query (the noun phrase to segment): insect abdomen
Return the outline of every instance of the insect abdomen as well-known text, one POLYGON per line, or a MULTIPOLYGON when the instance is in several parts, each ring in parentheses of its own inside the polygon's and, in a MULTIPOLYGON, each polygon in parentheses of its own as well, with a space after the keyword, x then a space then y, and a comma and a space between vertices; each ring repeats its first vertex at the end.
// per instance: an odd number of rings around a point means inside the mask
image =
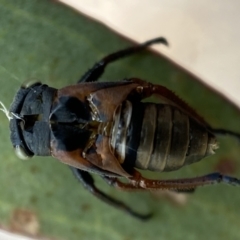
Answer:
POLYGON ((116 138, 116 149, 117 155, 123 144, 127 145, 121 150, 122 160, 125 166, 129 165, 142 169, 154 171, 170 171, 175 170, 184 166, 198 161, 205 157, 214 153, 214 151, 217 147, 216 139, 205 127, 189 116, 177 108, 170 105, 149 103, 139 103, 131 105, 128 101, 128 108, 122 106, 118 128, 118 134, 116 138), (131 116, 131 120, 127 125, 123 115, 126 115, 126 111, 131 116), (125 153, 125 159, 122 158, 125 153))

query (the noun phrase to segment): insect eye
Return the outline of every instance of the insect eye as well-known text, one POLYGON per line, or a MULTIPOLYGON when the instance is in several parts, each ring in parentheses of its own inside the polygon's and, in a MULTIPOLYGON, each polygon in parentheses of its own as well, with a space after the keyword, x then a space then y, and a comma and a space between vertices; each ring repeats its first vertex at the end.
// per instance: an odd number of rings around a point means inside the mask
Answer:
POLYGON ((20 158, 22 160, 27 160, 32 157, 33 156, 31 156, 26 152, 24 148, 23 149, 20 145, 16 145, 15 148, 15 152, 18 158, 20 158))

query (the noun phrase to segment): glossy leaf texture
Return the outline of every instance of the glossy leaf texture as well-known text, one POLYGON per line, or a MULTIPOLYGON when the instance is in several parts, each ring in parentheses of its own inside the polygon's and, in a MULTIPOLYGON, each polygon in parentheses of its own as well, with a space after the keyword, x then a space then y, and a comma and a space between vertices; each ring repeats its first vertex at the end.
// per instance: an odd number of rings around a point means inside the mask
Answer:
MULTIPOLYGON (((166 198, 147 193, 125 193, 119 192, 105 185, 98 176, 94 176, 98 186, 102 188, 105 192, 128 203, 135 209, 141 212, 153 211, 154 217, 146 222, 140 222, 125 214, 108 206, 94 198, 78 184, 67 167, 54 159, 36 157, 32 160, 23 162, 15 157, 9 138, 8 120, 3 112, 0 116, 0 148, 1 152, 0 173, 0 224, 5 227, 13 229, 13 217, 15 213, 22 209, 33 212, 39 224, 41 230, 37 229, 33 235, 49 238, 60 239, 109 239, 113 240, 146 239, 209 239, 213 240, 226 239, 240 239, 239 227, 240 219, 240 188, 223 185, 211 186, 197 189, 196 193, 188 195, 186 205, 174 204, 166 198)), ((14 95, 22 82, 34 79, 58 88, 74 83, 99 59, 109 53, 123 48, 132 44, 103 26, 54 1, 20 0, 0 0, 0 99, 6 106, 10 105, 14 95)), ((228 102, 199 83, 189 74, 178 68, 165 58, 146 50, 145 52, 111 64, 101 79, 107 81, 113 81, 122 79, 126 77, 137 77, 163 85, 173 90, 183 99, 196 109, 212 126, 230 129, 240 132, 240 113, 228 102)), ((235 140, 228 137, 220 137, 220 148, 215 156, 207 158, 199 163, 171 173, 147 173, 148 177, 168 178, 193 177, 219 170, 240 177, 240 144, 235 140)), ((174 41, 169 44, 174 46, 174 41)), ((156 37, 162 34, 156 33, 156 37)))

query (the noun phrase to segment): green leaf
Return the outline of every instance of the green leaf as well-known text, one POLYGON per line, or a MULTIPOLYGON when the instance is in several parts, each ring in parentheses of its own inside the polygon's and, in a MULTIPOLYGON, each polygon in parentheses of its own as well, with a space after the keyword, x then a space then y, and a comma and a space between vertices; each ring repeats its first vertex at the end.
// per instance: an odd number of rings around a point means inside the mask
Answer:
MULTIPOLYGON (((109 239, 113 240, 118 239, 124 240, 131 239, 209 239, 213 240, 226 239, 238 239, 240 235, 239 231, 240 215, 240 189, 224 185, 212 186, 198 189, 194 194, 189 195, 187 204, 183 206, 177 206, 163 198, 157 198, 148 193, 123 193, 106 186, 97 175, 95 178, 98 185, 107 193, 126 202, 140 212, 154 211, 154 217, 146 222, 141 222, 97 200, 86 191, 76 181, 67 167, 54 159, 37 157, 30 161, 22 162, 15 157, 9 138, 8 121, 4 114, 0 114, 1 149, 0 178, 0 224, 9 227, 11 215, 18 209, 27 209, 35 213, 40 223, 40 235, 60 239, 109 239)), ((0 84, 0 99, 8 107, 21 83, 27 80, 37 79, 51 86, 58 88, 74 83, 98 60, 107 54, 130 45, 128 42, 98 23, 92 21, 67 8, 52 1, 20 0, 0 0, 0 84)), ((112 64, 103 75, 102 80, 114 81, 128 77, 137 77, 166 86, 174 91, 192 106, 213 126, 235 130, 240 132, 240 114, 232 105, 203 86, 190 75, 175 66, 165 58, 147 51, 112 64)), ((240 177, 239 163, 240 150, 238 142, 228 137, 221 137, 220 142, 221 148, 216 155, 200 162, 175 172, 158 174, 147 173, 149 177, 168 178, 192 177, 215 171, 218 165, 240 177)))

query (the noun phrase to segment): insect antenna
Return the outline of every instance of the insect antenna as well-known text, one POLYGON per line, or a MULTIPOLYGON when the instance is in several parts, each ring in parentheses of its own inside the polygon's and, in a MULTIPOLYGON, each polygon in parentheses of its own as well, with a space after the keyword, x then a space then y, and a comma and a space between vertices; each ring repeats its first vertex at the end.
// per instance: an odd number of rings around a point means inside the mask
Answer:
POLYGON ((2 102, 0 100, 0 104, 2 108, 0 108, 1 111, 5 114, 9 121, 14 118, 12 116, 12 115, 2 102))
POLYGON ((1 101, 0 102, 1 107, 0 109, 6 116, 8 118, 9 122, 10 120, 16 118, 14 119, 19 119, 25 122, 24 119, 17 114, 9 111, 1 101))

